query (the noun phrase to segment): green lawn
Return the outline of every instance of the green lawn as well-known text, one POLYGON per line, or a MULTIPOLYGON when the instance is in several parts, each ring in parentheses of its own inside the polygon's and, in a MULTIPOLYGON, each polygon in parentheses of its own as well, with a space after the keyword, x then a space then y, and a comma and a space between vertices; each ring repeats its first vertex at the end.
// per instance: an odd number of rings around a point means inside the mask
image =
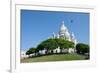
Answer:
POLYGON ((21 63, 25 63, 38 62, 42 62, 55 61, 65 61, 78 60, 85 60, 86 56, 75 54, 56 54, 54 55, 48 55, 39 57, 31 58, 21 59, 21 63))

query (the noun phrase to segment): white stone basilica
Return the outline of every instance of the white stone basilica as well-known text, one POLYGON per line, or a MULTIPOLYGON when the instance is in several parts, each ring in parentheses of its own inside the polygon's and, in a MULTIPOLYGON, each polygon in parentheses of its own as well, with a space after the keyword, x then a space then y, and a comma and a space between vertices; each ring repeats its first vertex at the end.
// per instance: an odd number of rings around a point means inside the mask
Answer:
MULTIPOLYGON (((62 21, 62 24, 61 24, 59 32, 56 34, 53 32, 52 38, 62 38, 66 40, 74 42, 76 44, 74 46, 76 46, 77 42, 76 37, 75 39, 74 33, 72 33, 70 34, 67 27, 64 25, 64 21, 62 21)), ((64 49, 63 47, 62 52, 65 53, 75 53, 76 51, 75 47, 74 48, 70 48, 66 49, 68 48, 64 49)), ((30 56, 34 56, 35 54, 34 53, 29 55, 26 55, 25 52, 22 51, 21 56, 21 58, 26 58, 30 56)), ((61 49, 60 51, 60 47, 56 48, 53 50, 53 53, 60 53, 61 49)), ((42 54, 46 54, 46 49, 42 49, 44 50, 39 50, 39 54, 44 55, 42 54)), ((51 50, 50 51, 51 53, 51 50)))
POLYGON ((53 34, 52 38, 62 38, 66 40, 71 41, 75 43, 76 46, 77 42, 77 41, 75 37, 73 32, 71 33, 69 33, 68 28, 64 25, 64 21, 62 21, 62 24, 61 24, 59 32, 57 34, 53 32, 53 34))

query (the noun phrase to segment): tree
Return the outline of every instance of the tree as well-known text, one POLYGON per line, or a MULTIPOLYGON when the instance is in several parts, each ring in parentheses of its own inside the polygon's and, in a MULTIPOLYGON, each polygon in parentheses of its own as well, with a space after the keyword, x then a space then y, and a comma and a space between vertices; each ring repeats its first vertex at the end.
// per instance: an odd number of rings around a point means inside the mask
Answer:
POLYGON ((29 48, 29 49, 26 53, 26 55, 30 55, 31 54, 36 53, 36 48, 29 48))
POLYGON ((89 53, 89 45, 81 43, 80 43, 76 45, 76 50, 78 54, 82 54, 89 53))
POLYGON ((74 47, 74 43, 70 41, 68 41, 64 39, 60 38, 51 38, 49 39, 48 39, 40 43, 37 47, 38 50, 43 50, 45 48, 47 50, 47 54, 50 52, 48 51, 53 51, 53 49, 57 49, 55 48, 60 47, 62 53, 62 51, 63 47, 64 49, 73 48, 74 47))
POLYGON ((55 39, 61 50, 61 54, 62 53, 62 49, 65 49, 74 48, 74 43, 70 41, 60 38, 58 40, 57 38, 55 39))
POLYGON ((40 43, 37 47, 38 50, 43 50, 45 48, 47 51, 47 55, 49 52, 50 49, 51 51, 56 48, 57 48, 57 44, 55 40, 56 39, 48 39, 40 43))

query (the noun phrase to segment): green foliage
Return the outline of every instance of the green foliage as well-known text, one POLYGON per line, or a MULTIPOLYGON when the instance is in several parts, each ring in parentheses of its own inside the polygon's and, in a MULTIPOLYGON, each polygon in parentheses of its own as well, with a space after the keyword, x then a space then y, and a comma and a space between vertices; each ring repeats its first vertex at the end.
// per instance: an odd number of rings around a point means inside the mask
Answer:
POLYGON ((73 48, 74 47, 74 43, 70 41, 65 40, 61 38, 57 39, 59 38, 52 39, 53 38, 48 39, 40 43, 37 47, 38 48, 31 48, 25 53, 28 55, 33 54, 31 53, 35 53, 35 54, 39 52, 39 50, 43 50, 45 48, 47 50, 47 54, 49 50, 53 51, 51 50, 58 48, 56 47, 60 47, 60 49, 61 49, 65 48, 63 49, 73 48))
POLYGON ((48 39, 39 44, 37 47, 38 50, 41 50, 45 48, 49 50, 52 50, 58 47, 60 47, 60 49, 67 48, 73 48, 74 47, 74 43, 70 41, 65 40, 60 38, 59 39, 57 38, 53 39, 48 39))
POLYGON ((40 43, 37 47, 38 50, 43 50, 45 45, 45 43, 41 42, 43 43, 40 43))
POLYGON ((55 40, 53 39, 48 39, 44 41, 37 46, 37 49, 42 50, 45 48, 49 50, 49 49, 53 49, 57 48, 58 45, 57 44, 55 40))
POLYGON ((31 48, 25 53, 28 55, 29 55, 36 52, 36 48, 31 48))
POLYGON ((70 41, 65 40, 60 38, 61 39, 55 39, 58 44, 59 45, 61 49, 66 48, 74 48, 74 43, 70 41))
POLYGON ((88 53, 89 53, 89 45, 81 43, 77 44, 76 47, 77 53, 81 54, 88 53))

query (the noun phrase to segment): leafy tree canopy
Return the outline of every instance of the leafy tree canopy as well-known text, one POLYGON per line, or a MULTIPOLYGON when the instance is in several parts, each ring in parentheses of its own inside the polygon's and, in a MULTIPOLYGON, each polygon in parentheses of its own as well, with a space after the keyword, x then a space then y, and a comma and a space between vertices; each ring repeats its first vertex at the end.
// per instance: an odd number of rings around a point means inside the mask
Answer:
POLYGON ((57 42, 53 39, 48 39, 40 43, 37 47, 37 49, 41 50, 45 48, 49 50, 50 49, 54 49, 58 47, 57 42))
POLYGON ((70 41, 65 40, 60 38, 58 39, 59 38, 52 39, 54 38, 49 38, 51 39, 48 39, 40 43, 37 47, 37 49, 41 50, 45 48, 47 49, 51 49, 49 50, 54 49, 56 49, 54 48, 60 47, 60 49, 65 48, 73 48, 74 47, 74 43, 70 41))
POLYGON ((89 53, 89 45, 81 43, 77 44, 76 47, 77 53, 84 53, 82 54, 86 53, 89 53))
POLYGON ((29 55, 36 52, 36 48, 29 48, 29 50, 25 53, 28 55, 29 55))

